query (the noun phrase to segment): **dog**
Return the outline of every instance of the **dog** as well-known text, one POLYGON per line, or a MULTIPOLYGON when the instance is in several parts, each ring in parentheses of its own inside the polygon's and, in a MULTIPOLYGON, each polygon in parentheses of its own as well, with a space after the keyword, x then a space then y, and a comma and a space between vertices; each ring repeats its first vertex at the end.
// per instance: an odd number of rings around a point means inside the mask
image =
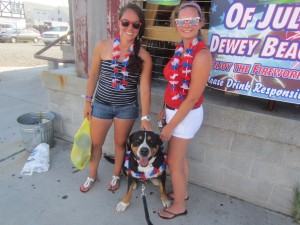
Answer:
POLYGON ((158 134, 151 131, 137 131, 130 135, 127 141, 127 151, 125 156, 124 167, 124 172, 128 177, 128 186, 127 191, 121 202, 118 203, 116 209, 119 212, 125 211, 129 204, 131 199, 132 193, 136 186, 139 181, 157 180, 160 192, 160 196, 162 203, 164 207, 169 207, 171 204, 170 200, 169 200, 165 191, 166 171, 166 155, 162 151, 163 147, 162 146, 163 143, 158 134))

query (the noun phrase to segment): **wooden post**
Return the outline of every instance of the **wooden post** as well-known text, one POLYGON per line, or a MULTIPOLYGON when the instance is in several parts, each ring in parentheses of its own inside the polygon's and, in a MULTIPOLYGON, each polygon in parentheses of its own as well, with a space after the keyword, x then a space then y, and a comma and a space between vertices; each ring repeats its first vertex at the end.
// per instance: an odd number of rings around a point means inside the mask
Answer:
POLYGON ((112 38, 119 32, 118 23, 118 18, 121 7, 122 7, 131 1, 129 0, 118 0, 110 1, 112 0, 107 0, 107 8, 108 12, 107 21, 107 28, 108 38, 112 38))
POLYGON ((74 17, 74 44, 76 63, 76 70, 77 76, 82 77, 88 77, 88 34, 87 13, 87 0, 74 0, 72 6, 74 17))

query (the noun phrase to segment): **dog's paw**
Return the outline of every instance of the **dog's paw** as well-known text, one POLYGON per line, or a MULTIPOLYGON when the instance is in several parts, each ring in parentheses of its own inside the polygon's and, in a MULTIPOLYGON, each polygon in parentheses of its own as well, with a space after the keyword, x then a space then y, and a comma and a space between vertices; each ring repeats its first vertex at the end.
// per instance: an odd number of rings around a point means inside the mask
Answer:
POLYGON ((116 210, 119 212, 121 212, 125 211, 129 204, 130 203, 126 203, 120 202, 117 204, 116 210))
POLYGON ((169 200, 163 201, 162 199, 162 203, 165 208, 172 206, 171 205, 171 201, 169 200))
POLYGON ((155 186, 159 186, 159 180, 156 178, 152 178, 154 179, 151 179, 152 184, 155 186))

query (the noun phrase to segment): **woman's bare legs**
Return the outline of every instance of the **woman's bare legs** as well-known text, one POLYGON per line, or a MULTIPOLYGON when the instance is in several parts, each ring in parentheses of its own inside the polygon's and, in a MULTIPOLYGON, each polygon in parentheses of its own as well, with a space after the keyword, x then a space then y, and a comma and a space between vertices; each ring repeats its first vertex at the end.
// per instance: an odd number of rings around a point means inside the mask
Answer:
MULTIPOLYGON (((183 161, 183 168, 186 179, 187 177, 186 181, 187 179, 186 186, 186 192, 185 199, 186 201, 189 197, 188 191, 188 187, 189 171, 189 163, 186 157, 185 158, 183 161)), ((173 199, 174 199, 174 192, 169 192, 168 195, 170 197, 173 199)))
POLYGON ((94 117, 92 117, 91 122, 91 131, 92 147, 90 163, 90 170, 89 177, 93 178, 97 178, 98 177, 98 173, 97 173, 99 165, 100 160, 102 155, 102 148, 109 129, 112 123, 112 120, 107 120, 101 119, 94 117))
POLYGON ((98 170, 99 164, 102 154, 102 147, 108 131, 112 123, 112 120, 105 120, 92 117, 91 121, 91 125, 90 132, 91 130, 92 147, 91 151, 90 168, 89 176, 86 180, 80 187, 80 191, 85 192, 89 191, 89 190, 93 185, 95 181, 98 177, 98 170))
MULTIPOLYGON (((115 155, 115 162, 113 175, 117 177, 119 176, 124 162, 124 159, 126 147, 126 143, 131 130, 135 121, 135 119, 130 120, 126 119, 122 119, 114 118, 114 143, 115 147, 114 151, 115 155)), ((118 184, 116 187, 112 187, 111 188, 112 184, 109 189, 111 190, 115 190, 118 188, 118 184)))
MULTIPOLYGON (((165 210, 175 214, 181 213, 185 211, 185 199, 187 195, 187 187, 189 171, 188 167, 188 163, 186 158, 187 148, 188 150, 189 139, 185 139, 179 138, 172 136, 169 142, 168 151, 168 166, 170 170, 171 179, 173 187, 174 193, 174 200, 171 206, 165 209, 165 210)), ((162 210, 158 213, 163 217, 172 217, 174 216, 162 210)))
POLYGON ((183 164, 184 162, 184 172, 186 179, 186 191, 185 198, 186 200, 189 196, 188 192, 188 188, 189 172, 190 172, 189 169, 189 163, 187 159, 187 157, 185 157, 183 164))

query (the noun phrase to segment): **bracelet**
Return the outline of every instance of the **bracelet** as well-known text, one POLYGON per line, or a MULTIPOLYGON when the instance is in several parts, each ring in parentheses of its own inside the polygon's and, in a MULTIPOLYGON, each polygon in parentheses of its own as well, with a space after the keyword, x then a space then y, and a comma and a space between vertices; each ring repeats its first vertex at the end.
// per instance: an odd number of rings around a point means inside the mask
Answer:
POLYGON ((92 99, 94 97, 92 96, 87 96, 86 94, 85 98, 88 99, 92 99))

